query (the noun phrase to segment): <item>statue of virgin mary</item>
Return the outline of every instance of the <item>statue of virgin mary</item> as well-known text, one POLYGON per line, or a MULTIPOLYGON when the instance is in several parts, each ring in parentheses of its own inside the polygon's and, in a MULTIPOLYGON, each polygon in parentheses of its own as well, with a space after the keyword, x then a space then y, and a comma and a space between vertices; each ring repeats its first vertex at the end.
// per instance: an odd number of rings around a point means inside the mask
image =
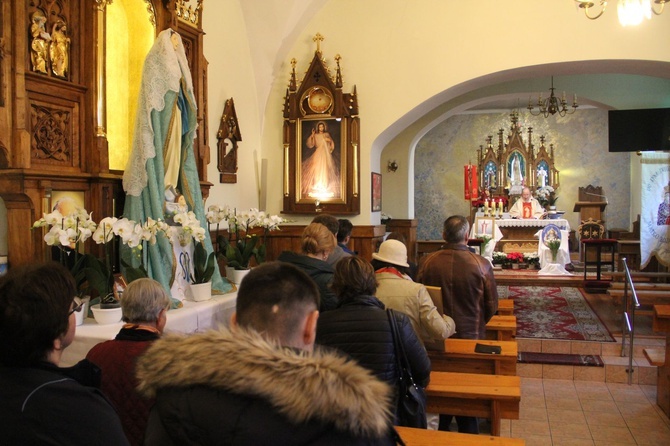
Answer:
MULTIPOLYGON (((172 196, 174 190, 178 190, 189 210, 194 212, 203 228, 208 228, 193 149, 193 144, 196 133, 196 106, 191 75, 181 38, 175 31, 168 29, 160 33, 145 60, 139 94, 132 149, 123 177, 123 186, 126 193, 124 216, 137 222, 146 222, 148 218, 166 220, 166 196, 172 196)), ((159 237, 156 244, 147 246, 147 269, 149 276, 163 285, 166 290, 170 290, 178 271, 172 246, 167 237, 159 237)), ((213 293, 223 293, 231 290, 232 286, 221 278, 217 267, 212 280, 213 293)), ((206 230, 205 249, 212 253, 213 248, 208 230, 206 230)), ((130 252, 122 252, 123 258, 128 262, 130 252)))

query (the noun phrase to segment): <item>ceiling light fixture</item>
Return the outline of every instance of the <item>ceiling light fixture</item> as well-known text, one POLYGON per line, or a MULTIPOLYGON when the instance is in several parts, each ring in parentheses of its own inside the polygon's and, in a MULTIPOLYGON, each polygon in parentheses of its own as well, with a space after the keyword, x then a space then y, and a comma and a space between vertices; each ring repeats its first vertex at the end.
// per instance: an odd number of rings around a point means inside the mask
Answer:
POLYGON ((573 97, 573 104, 571 105, 571 109, 568 109, 565 92, 563 92, 561 99, 555 96, 554 90, 555 90, 553 83, 553 77, 552 75, 551 80, 550 96, 546 99, 542 99, 542 93, 539 94, 538 100, 536 105, 533 105, 529 96, 529 102, 527 108, 533 116, 537 116, 542 115, 546 118, 557 113, 562 117, 568 114, 574 113, 578 106, 576 93, 573 97), (538 110, 535 110, 535 106, 537 106, 538 110))
MULTIPOLYGON (((664 5, 670 0, 618 0, 617 10, 619 21, 622 26, 626 26, 630 25, 634 26, 640 24, 644 18, 649 19, 652 17, 652 12, 656 15, 661 15, 664 9, 664 5), (653 4, 660 5, 660 9, 657 11, 653 4)), ((595 15, 591 15, 589 9, 595 6, 594 1, 584 0, 574 0, 578 5, 579 8, 584 9, 586 17, 592 20, 599 18, 605 12, 608 2, 605 0, 599 0, 598 6, 601 10, 595 15)))

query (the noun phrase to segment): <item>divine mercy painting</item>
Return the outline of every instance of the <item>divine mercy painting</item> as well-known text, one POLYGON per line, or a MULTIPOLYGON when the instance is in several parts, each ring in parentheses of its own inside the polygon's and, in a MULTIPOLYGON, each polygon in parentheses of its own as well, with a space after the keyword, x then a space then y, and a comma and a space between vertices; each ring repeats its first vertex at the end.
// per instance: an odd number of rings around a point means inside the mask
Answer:
POLYGON ((300 185, 301 197, 321 201, 325 201, 342 198, 341 183, 341 171, 340 164, 341 160, 340 137, 341 130, 340 123, 335 119, 321 119, 312 121, 303 121, 301 131, 301 159, 300 185))

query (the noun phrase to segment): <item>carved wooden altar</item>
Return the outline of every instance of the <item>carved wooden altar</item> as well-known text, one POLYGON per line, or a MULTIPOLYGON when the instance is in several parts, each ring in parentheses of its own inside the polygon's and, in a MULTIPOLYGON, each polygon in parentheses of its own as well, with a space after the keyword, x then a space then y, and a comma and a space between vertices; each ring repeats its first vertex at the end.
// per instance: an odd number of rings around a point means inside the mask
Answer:
MULTIPOLYGON (((551 186, 555 189, 559 186, 559 171, 555 168, 553 144, 549 144, 549 149, 547 149, 544 136, 540 136, 540 147, 536 149, 532 141, 533 130, 530 126, 527 131, 527 143, 524 142, 517 112, 510 113, 511 125, 507 136, 504 140, 504 129, 499 129, 497 147, 493 146, 493 136, 488 136, 486 140, 486 147, 480 146, 478 153, 479 189, 488 191, 490 197, 516 196, 521 194, 522 188, 526 186, 533 190, 544 185, 551 186)), ((510 204, 515 201, 511 199, 510 204)))
MULTIPOLYGON (((114 33, 105 31, 106 11, 120 3, 107 0, 72 1, 34 0, 5 0, 0 3, 2 25, 0 39, 0 194, 7 208, 8 228, 8 258, 13 266, 48 257, 41 231, 30 231, 32 223, 52 207, 51 198, 53 191, 72 191, 83 193, 85 207, 97 218, 120 214, 124 196, 119 172, 110 172, 106 123, 106 72, 105 68, 106 40, 114 39, 114 33)), ((194 91, 198 105, 198 130, 194 151, 204 197, 208 195, 209 185, 206 181, 206 167, 209 161, 208 133, 206 116, 207 62, 203 55, 202 0, 145 0, 146 19, 154 26, 155 35, 170 27, 181 35, 192 72, 194 91)))

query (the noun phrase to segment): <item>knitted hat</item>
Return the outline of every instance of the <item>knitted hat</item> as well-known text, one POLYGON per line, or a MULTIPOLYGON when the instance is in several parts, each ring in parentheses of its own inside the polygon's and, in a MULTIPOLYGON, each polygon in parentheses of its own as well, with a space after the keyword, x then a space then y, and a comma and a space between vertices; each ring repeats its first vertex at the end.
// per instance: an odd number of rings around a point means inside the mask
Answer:
POLYGON ((409 266, 407 262, 407 247, 400 241, 391 239, 393 240, 385 240, 380 246, 378 253, 373 253, 372 255, 373 259, 392 264, 405 267, 409 266))

